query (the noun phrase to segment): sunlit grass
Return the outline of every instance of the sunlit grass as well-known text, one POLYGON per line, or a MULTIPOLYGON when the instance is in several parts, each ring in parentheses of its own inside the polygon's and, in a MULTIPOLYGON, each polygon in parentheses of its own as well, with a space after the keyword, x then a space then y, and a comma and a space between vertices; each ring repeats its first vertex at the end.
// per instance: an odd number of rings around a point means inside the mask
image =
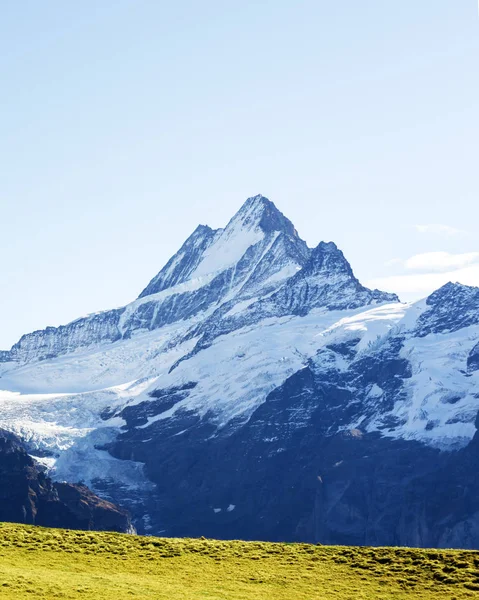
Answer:
POLYGON ((470 551, 448 551, 409 549, 336 547, 276 543, 157 538, 108 533, 84 532, 40 528, 10 524, 0 524, 0 598, 33 598, 80 598, 102 600, 129 598, 237 600, 364 599, 443 598, 447 600, 479 597, 479 553, 470 551))

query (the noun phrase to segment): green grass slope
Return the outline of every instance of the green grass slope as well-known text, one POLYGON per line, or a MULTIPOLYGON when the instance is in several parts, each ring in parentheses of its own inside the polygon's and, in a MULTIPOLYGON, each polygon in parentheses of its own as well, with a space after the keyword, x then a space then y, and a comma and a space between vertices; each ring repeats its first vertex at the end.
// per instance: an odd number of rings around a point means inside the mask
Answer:
POLYGON ((79 598, 101 600, 143 599, 170 600, 238 600, 391 599, 457 599, 479 597, 479 553, 470 551, 450 551, 380 548, 333 547, 294 544, 157 538, 108 533, 70 531, 0 523, 0 598, 11 599, 33 598, 56 599, 79 598))

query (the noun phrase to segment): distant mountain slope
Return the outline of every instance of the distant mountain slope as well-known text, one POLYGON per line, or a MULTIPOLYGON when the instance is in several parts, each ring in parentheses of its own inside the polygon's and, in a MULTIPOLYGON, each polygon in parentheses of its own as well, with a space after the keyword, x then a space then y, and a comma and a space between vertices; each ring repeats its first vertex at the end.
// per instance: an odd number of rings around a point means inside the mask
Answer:
POLYGON ((99 493, 130 508, 140 531, 165 534, 326 541, 333 543, 479 546, 479 497, 474 482, 478 448, 476 428, 479 409, 479 289, 450 283, 416 304, 402 304, 395 295, 363 287, 345 257, 333 242, 322 242, 310 250, 290 222, 266 197, 249 198, 223 230, 200 226, 130 305, 77 320, 65 326, 27 334, 0 360, 0 425, 22 437, 32 454, 47 454, 52 476, 60 480, 82 480, 99 493))

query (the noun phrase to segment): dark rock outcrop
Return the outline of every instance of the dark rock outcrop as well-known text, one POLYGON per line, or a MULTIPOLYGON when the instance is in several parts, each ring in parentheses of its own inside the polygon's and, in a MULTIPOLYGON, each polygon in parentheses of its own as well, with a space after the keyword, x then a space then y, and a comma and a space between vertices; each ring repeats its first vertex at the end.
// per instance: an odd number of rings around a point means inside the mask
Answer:
POLYGON ((422 337, 432 333, 441 333, 453 331, 479 323, 479 288, 456 283, 449 282, 431 294, 426 300, 427 310, 422 314, 418 320, 418 335, 422 337))
POLYGON ((54 483, 45 474, 42 469, 28 454, 18 438, 10 433, 0 430, 0 521, 14 522, 72 529, 115 531, 129 533, 135 532, 131 522, 129 512, 96 496, 86 486, 67 483, 54 483))
POLYGON ((475 371, 479 370, 479 342, 471 351, 468 357, 467 363, 468 371, 472 372, 475 371))

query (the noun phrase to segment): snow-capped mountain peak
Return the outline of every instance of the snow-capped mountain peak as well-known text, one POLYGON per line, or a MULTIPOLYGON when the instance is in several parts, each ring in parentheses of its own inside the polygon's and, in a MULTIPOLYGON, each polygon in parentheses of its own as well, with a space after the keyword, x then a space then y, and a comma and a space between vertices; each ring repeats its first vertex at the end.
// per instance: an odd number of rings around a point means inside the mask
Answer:
POLYGON ((355 277, 349 264, 335 244, 322 242, 313 250, 309 249, 290 221, 263 195, 249 197, 223 229, 213 229, 206 225, 199 225, 177 252, 143 290, 138 299, 125 307, 79 319, 65 326, 52 327, 23 336, 10 352, 0 355, 2 362, 15 361, 26 362, 51 358, 85 347, 128 339, 133 335, 178 323, 187 339, 201 332, 203 342, 213 336, 262 319, 266 316, 281 316, 289 314, 306 314, 316 306, 331 309, 351 308, 374 303, 397 301, 397 296, 365 289, 355 277))
POLYGON ((180 249, 140 294, 140 298, 157 293, 191 279, 210 278, 236 265, 250 248, 272 235, 282 233, 305 245, 299 237, 293 225, 276 207, 271 201, 261 195, 248 198, 224 229, 214 230, 207 226, 200 225, 186 241, 180 249))
MULTIPOLYGON (((223 230, 200 224, 136 300, 124 307, 78 319, 67 325, 28 334, 0 357, 0 426, 18 433, 40 457, 47 455, 57 479, 82 480, 133 508, 139 530, 177 534, 244 535, 244 524, 251 523, 250 535, 291 539, 325 513, 328 522, 309 535, 323 541, 326 524, 349 528, 348 513, 373 537, 335 536, 333 542, 396 543, 398 530, 408 545, 439 543, 434 536, 439 524, 445 544, 479 541, 478 521, 449 526, 441 515, 428 524, 421 515, 431 490, 442 489, 444 498, 468 497, 477 503, 479 488, 474 488, 475 466, 469 483, 449 477, 459 469, 449 468, 446 450, 457 452, 457 464, 463 467, 478 443, 479 375, 479 289, 450 283, 416 304, 401 304, 395 295, 363 287, 341 250, 332 242, 322 242, 310 250, 289 221, 265 196, 249 197, 223 230), (418 523, 405 531, 403 507, 393 504, 417 489, 425 485, 416 513, 418 523), (218 506, 235 506, 234 512, 215 512, 218 506), (282 514, 276 498, 289 497, 282 514), (382 490, 380 498, 367 499, 377 489, 382 490), (378 510, 379 518, 371 523, 371 510, 378 510), (392 513, 382 498, 385 488, 392 513), (382 523, 397 523, 385 531, 382 523)), ((454 516, 463 519, 460 503, 454 516)))
POLYGON ((291 221, 278 210, 274 203, 264 196, 260 194, 255 196, 248 198, 240 209, 232 218, 225 229, 225 233, 238 229, 245 230, 260 229, 265 233, 278 232, 282 232, 293 237, 300 238, 291 221))

